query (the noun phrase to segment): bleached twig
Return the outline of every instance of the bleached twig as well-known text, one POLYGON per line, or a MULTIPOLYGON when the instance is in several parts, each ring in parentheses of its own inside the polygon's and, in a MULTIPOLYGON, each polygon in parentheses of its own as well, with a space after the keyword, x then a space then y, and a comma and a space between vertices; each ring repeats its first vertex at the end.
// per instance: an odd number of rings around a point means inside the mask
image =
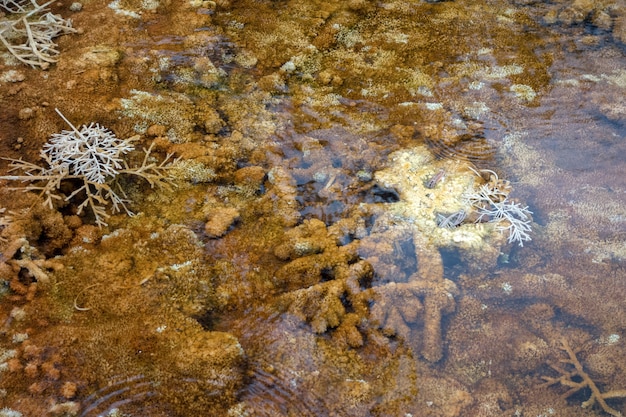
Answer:
POLYGON ((582 365, 577 358, 575 353, 569 345, 566 339, 561 339, 561 349, 566 353, 567 357, 558 361, 565 366, 560 366, 552 364, 550 366, 561 375, 558 377, 541 376, 545 382, 540 386, 549 386, 559 384, 569 388, 561 397, 567 398, 584 389, 588 389, 591 393, 588 399, 582 403, 582 408, 590 408, 597 402, 604 412, 616 417, 622 416, 622 414, 608 405, 605 400, 613 398, 626 398, 626 390, 615 390, 602 393, 595 383, 591 378, 584 370, 582 365))
POLYGON ((10 13, 26 13, 30 6, 38 7, 36 3, 32 0, 0 0, 0 8, 10 13))
POLYGON ((458 211, 449 215, 437 214, 436 218, 437 226, 443 228, 452 229, 460 225, 464 221, 467 216, 467 212, 462 209, 458 211))
POLYGON ((33 0, 29 2, 16 0, 0 0, 0 7, 17 16, 0 21, 0 41, 13 56, 20 61, 32 67, 46 68, 57 61, 59 52, 53 39, 63 34, 75 33, 76 31, 71 25, 71 21, 49 12, 38 17, 34 17, 44 11, 53 1, 40 5, 33 0), (33 8, 29 12, 29 3, 33 8))

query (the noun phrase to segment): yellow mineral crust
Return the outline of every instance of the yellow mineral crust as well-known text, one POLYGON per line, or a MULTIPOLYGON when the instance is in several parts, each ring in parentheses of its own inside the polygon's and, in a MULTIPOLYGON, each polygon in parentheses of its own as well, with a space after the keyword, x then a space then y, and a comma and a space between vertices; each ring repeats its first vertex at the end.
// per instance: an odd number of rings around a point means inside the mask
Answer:
MULTIPOLYGON (((360 211, 328 227, 321 220, 311 219, 286 232, 284 242, 273 250, 276 257, 288 262, 276 271, 273 281, 280 295, 276 300, 279 308, 309 323, 316 333, 332 332, 338 338, 340 333, 349 346, 359 346, 363 343, 360 335, 378 330, 387 336, 395 336, 415 344, 418 352, 429 362, 438 362, 443 356, 442 317, 455 311, 455 298, 459 293, 455 283, 445 278, 440 248, 456 249, 461 257, 471 260, 477 269, 494 265, 506 238, 493 224, 475 224, 473 220, 461 221, 451 227, 442 227, 438 215, 448 216, 461 211, 471 213, 474 209, 465 195, 485 179, 465 160, 434 160, 428 148, 421 146, 391 154, 387 168, 375 173, 374 179, 382 194, 392 196, 388 201, 363 204, 360 211), (364 215, 374 219, 369 232, 364 226, 364 215)), ((509 192, 510 186, 500 181, 499 186, 509 192)))
POLYGON ((426 147, 421 146, 400 151, 390 154, 388 168, 375 173, 375 180, 382 186, 396 190, 400 196, 399 202, 387 204, 388 212, 377 219, 375 227, 383 229, 402 224, 421 235, 426 244, 441 248, 457 248, 461 250, 461 255, 480 260, 491 265, 497 258, 500 246, 504 243, 505 235, 497 231, 493 225, 481 223, 465 222, 454 228, 438 227, 437 214, 446 216, 464 209, 467 215, 473 210, 465 195, 482 181, 473 170, 470 162, 463 160, 435 160, 430 151, 426 147), (430 181, 443 170, 443 176, 432 188, 428 187, 430 181))
MULTIPOLYGON (((360 260, 357 255, 360 239, 341 245, 346 235, 356 235, 360 228, 360 222, 344 220, 327 228, 322 221, 312 219, 287 232, 287 240, 275 249, 275 256, 291 261, 280 268, 274 275, 274 282, 283 293, 277 299, 277 306, 311 325, 316 334, 332 330, 335 338, 354 347, 363 345, 362 334, 380 329, 386 336, 397 336, 405 340, 411 339, 413 328, 421 329, 419 348, 423 357, 430 362, 439 362, 443 354, 442 318, 446 314, 453 313, 455 306, 454 297, 458 295, 457 287, 452 281, 444 279, 442 261, 438 250, 432 246, 419 233, 404 235, 411 237, 416 247, 414 256, 418 258, 417 271, 410 276, 407 282, 373 283, 374 269, 368 259, 360 260)), ((400 236, 392 233, 386 236, 392 238, 400 236)))
POLYGON ((363 341, 358 328, 367 315, 367 299, 363 297, 361 288, 371 281, 373 272, 371 266, 366 261, 359 261, 353 244, 338 247, 336 237, 340 232, 332 229, 328 231, 323 222, 316 220, 308 220, 291 231, 285 243, 277 247, 275 251, 276 256, 283 259, 295 258, 275 272, 274 279, 276 285, 286 292, 278 297, 277 302, 278 307, 310 323, 315 333, 322 333, 337 328, 337 336, 344 342, 353 347, 362 345, 363 341), (349 306, 344 305, 344 299, 349 306))
MULTIPOLYGON (((37 280, 45 284, 45 291, 39 291, 37 303, 26 304, 23 313, 17 312, 20 327, 11 330, 21 341, 12 364, 14 372, 2 376, 16 390, 27 390, 43 404, 53 390, 65 396, 74 396, 65 388, 69 382, 79 387, 80 412, 100 412, 117 401, 140 402, 155 396, 154 406, 170 412, 166 415, 225 415, 226 411, 236 400, 237 393, 244 383, 245 354, 236 337, 229 333, 208 330, 202 327, 196 318, 217 307, 213 284, 213 273, 205 257, 203 244, 192 230, 182 225, 167 225, 154 220, 143 220, 80 246, 54 260, 59 267, 27 258, 17 259, 37 280), (58 359, 40 363, 35 354, 39 349, 46 355, 53 350, 58 359), (100 406, 97 397, 88 397, 95 392, 111 398, 100 406), (36 266, 48 277, 48 282, 35 271, 36 266), (17 332, 23 327, 28 332, 17 332), (103 343, 110 347, 102 350, 103 343)), ((24 239, 3 251, 3 256, 17 257, 11 252, 24 251, 29 247, 24 239)), ((44 415, 44 412, 32 410, 28 415, 44 415)), ((150 409, 150 415, 161 416, 160 412, 150 409)))

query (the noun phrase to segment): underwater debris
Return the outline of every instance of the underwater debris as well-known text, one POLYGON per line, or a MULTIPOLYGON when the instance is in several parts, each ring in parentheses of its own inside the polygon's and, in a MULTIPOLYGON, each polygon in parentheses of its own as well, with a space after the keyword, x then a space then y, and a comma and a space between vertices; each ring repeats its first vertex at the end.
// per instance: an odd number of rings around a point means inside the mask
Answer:
POLYGON ((438 184, 444 180, 446 172, 445 169, 441 168, 438 172, 429 179, 426 184, 425 183, 426 188, 432 189, 436 187, 437 185, 438 184))
POLYGON ((15 16, 14 18, 4 18, 0 20, 0 41, 13 56, 20 61, 34 68, 46 69, 53 63, 57 62, 60 53, 53 39, 64 34, 75 33, 76 29, 72 28, 70 20, 63 19, 60 15, 56 15, 48 12, 40 16, 36 16, 46 9, 53 1, 38 6, 34 0, 29 1, 17 0, 0 0, 0 9, 4 10, 15 16))
POLYGON ((561 349, 567 354, 568 358, 559 360, 559 362, 565 364, 566 368, 551 364, 551 367, 561 375, 557 378, 544 376, 541 377, 546 382, 540 386, 545 387, 558 384, 571 388, 561 396, 567 398, 583 389, 587 389, 591 391, 590 398, 582 403, 582 408, 590 408, 597 402, 604 411, 613 416, 623 416, 620 412, 610 407, 604 400, 614 398, 626 398, 626 390, 614 390, 602 393, 594 382, 584 370, 575 353, 568 344, 567 340, 563 338, 561 341, 561 349))
POLYGON ((20 282, 19 275, 23 271, 28 273, 39 284, 48 285, 51 281, 49 275, 49 270, 56 270, 63 267, 60 263, 52 259, 47 259, 41 255, 37 249, 30 245, 27 239, 23 237, 18 237, 13 240, 5 243, 0 251, 0 270, 8 281, 11 289, 14 293, 24 297, 28 300, 32 298, 37 290, 37 285, 33 283, 26 285, 20 282))
POLYGON ((496 223, 499 231, 504 232, 508 232, 508 243, 518 242, 519 246, 523 247, 523 242, 531 240, 529 233, 531 232, 531 216, 532 212, 527 207, 511 200, 508 196, 510 187, 508 182, 500 180, 496 174, 489 170, 483 170, 492 173, 489 182, 480 186, 477 191, 472 191, 465 193, 464 197, 468 200, 472 207, 476 209, 478 216, 476 222, 486 221, 490 223, 496 223))
MULTIPOLYGON (((443 322, 445 316, 454 312, 456 307, 455 297, 460 295, 456 284, 444 277, 443 261, 439 250, 428 242, 428 238, 417 231, 396 226, 395 231, 385 231, 385 238, 397 241, 410 242, 409 246, 414 250, 414 255, 400 250, 396 252, 396 256, 413 257, 418 263, 411 268, 415 271, 407 277, 396 271, 385 279, 380 276, 373 282, 371 287, 363 290, 361 297, 370 300, 368 322, 386 336, 394 336, 407 341, 419 340, 418 353, 428 362, 435 363, 442 359, 444 350, 443 322), (419 337, 414 333, 419 331, 419 337)), ((360 252, 379 274, 386 263, 380 259, 392 255, 385 252, 384 243, 372 246, 370 241, 370 248, 360 252)), ((361 239, 361 245, 367 245, 372 236, 361 239)))
POLYGON ((504 195, 498 190, 489 188, 488 185, 482 185, 477 192, 467 193, 466 197, 476 209, 479 215, 477 222, 482 221, 485 217, 489 223, 498 223, 498 230, 503 232, 508 230, 508 243, 517 242, 523 247, 523 242, 531 240, 529 233, 531 232, 531 212, 528 207, 512 201, 506 195, 501 201, 497 201, 498 197, 504 195), (508 226, 502 225, 501 222, 508 222, 508 226))
POLYGON ((78 129, 56 109, 57 112, 72 129, 53 135, 39 154, 47 164, 47 168, 21 160, 5 158, 11 162, 9 172, 22 171, 23 175, 10 175, 0 176, 3 180, 27 182, 32 184, 13 188, 28 191, 37 191, 45 198, 44 205, 52 209, 54 200, 68 201, 80 193, 85 193, 85 200, 78 205, 77 214, 81 214, 86 206, 90 207, 95 217, 95 222, 99 227, 107 226, 106 220, 109 216, 105 207, 111 202, 113 212, 119 212, 123 209, 129 216, 134 214, 125 206, 128 201, 118 181, 121 175, 133 175, 143 179, 152 186, 165 187, 169 182, 165 174, 171 165, 166 165, 172 155, 167 155, 164 161, 157 163, 149 161, 152 148, 144 149, 145 156, 140 166, 130 168, 122 156, 136 149, 131 143, 138 138, 119 139, 109 130, 97 124, 84 125, 78 129), (59 190, 65 180, 75 180, 82 181, 81 185, 67 196, 61 196, 59 190))
POLYGON ((464 220, 465 220, 467 216, 467 212, 463 209, 448 215, 441 214, 441 213, 437 214, 436 219, 437 225, 442 228, 447 228, 452 229, 462 224, 464 220))

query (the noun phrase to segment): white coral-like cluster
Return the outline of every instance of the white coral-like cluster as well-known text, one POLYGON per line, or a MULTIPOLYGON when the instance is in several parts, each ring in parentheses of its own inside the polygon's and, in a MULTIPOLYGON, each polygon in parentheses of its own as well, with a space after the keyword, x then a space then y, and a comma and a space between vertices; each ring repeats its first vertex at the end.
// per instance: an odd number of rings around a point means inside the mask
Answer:
POLYGON ((47 170, 51 173, 62 174, 66 173, 83 177, 89 181, 102 184, 109 178, 114 178, 124 166, 123 155, 134 150, 130 139, 122 140, 118 138, 109 130, 100 126, 99 124, 92 123, 88 126, 84 125, 80 130, 64 131, 52 135, 48 143, 44 145, 41 155, 51 167, 47 170))
POLYGON ((530 234, 532 221, 531 216, 532 212, 527 207, 510 200, 505 192, 496 187, 494 188, 487 184, 482 184, 477 191, 467 193, 465 196, 478 213, 478 217, 477 222, 484 221, 497 224, 497 228, 502 232, 508 232, 508 243, 518 242, 519 246, 523 246, 523 242, 531 240, 530 234))
POLYGON ((144 150, 145 155, 140 166, 130 168, 122 156, 136 149, 132 144, 136 137, 122 140, 118 138, 109 130, 97 124, 83 125, 79 130, 57 110, 57 112, 71 128, 53 135, 40 154, 49 167, 44 167, 21 160, 11 159, 10 172, 19 171, 23 175, 12 175, 0 176, 0 179, 25 182, 29 184, 17 188, 26 191, 38 191, 44 199, 44 204, 50 208, 54 207, 53 201, 58 200, 68 201, 77 196, 84 196, 84 200, 78 205, 77 214, 81 213, 86 206, 90 207, 95 217, 95 221, 98 226, 106 226, 109 215, 106 211, 106 207, 110 202, 113 212, 119 212, 123 209, 129 215, 133 214, 126 206, 127 200, 118 180, 122 175, 130 175, 142 178, 152 186, 166 186, 170 182, 164 173, 171 167, 167 163, 170 158, 169 154, 162 163, 150 162, 151 148, 144 150), (67 196, 62 195, 60 191, 61 185, 66 179, 81 184, 67 196))

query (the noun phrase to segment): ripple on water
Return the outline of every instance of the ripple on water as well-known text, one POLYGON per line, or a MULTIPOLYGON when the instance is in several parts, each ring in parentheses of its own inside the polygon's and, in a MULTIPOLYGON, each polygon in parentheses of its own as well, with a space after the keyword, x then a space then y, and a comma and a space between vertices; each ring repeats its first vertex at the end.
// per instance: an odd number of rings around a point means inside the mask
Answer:
POLYGON ((111 380, 106 386, 98 390, 86 398, 83 402, 84 409, 79 415, 79 417, 86 417, 105 416, 111 413, 114 409, 119 409, 127 405, 146 403, 146 400, 156 396, 155 384, 147 379, 143 374, 111 380))
POLYGON ((246 318, 233 324, 236 328, 231 330, 236 334, 250 360, 248 364, 249 378, 248 382, 240 394, 241 401, 254 410, 254 415, 260 417, 271 417, 296 415, 300 417, 313 417, 329 415, 328 403, 316 393, 320 379, 324 379, 318 368, 320 360, 314 337, 298 320, 286 315, 271 312, 264 308, 258 308, 251 314, 246 314, 246 318))
POLYGON ((322 416, 327 414, 321 405, 321 401, 311 398, 310 394, 302 393, 302 388, 298 386, 296 370, 280 367, 275 364, 257 362, 251 364, 252 370, 251 382, 244 391, 242 398, 245 402, 253 406, 256 416, 270 417, 285 415, 296 415, 304 417, 322 416))
POLYGON ((477 164, 491 160, 495 157, 497 149, 496 144, 492 141, 484 137, 467 136, 453 142, 449 142, 433 138, 427 138, 425 141, 433 153, 436 157, 442 159, 446 158, 451 159, 465 159, 477 164))

